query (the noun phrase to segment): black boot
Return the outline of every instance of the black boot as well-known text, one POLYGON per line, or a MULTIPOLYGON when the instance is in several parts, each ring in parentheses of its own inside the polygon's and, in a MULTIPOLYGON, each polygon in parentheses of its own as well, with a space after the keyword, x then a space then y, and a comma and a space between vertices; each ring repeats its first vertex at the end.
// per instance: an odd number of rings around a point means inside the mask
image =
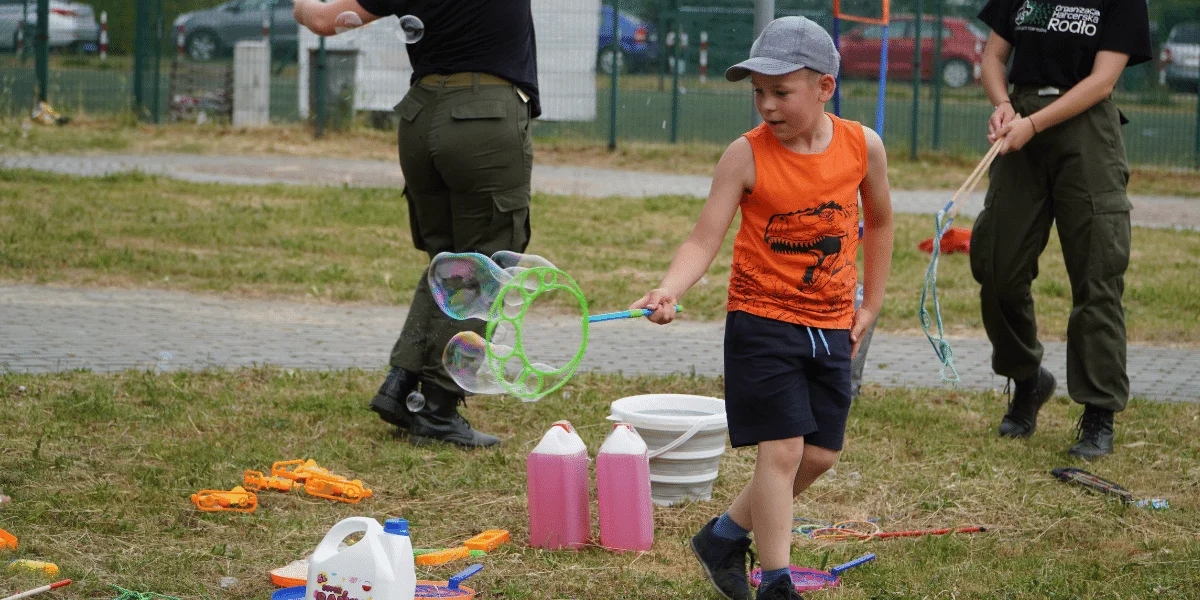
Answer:
POLYGON ((471 426, 457 411, 457 405, 465 400, 463 396, 434 385, 424 384, 422 388, 425 394, 425 407, 411 413, 410 442, 416 445, 424 445, 439 441, 456 444, 466 448, 473 448, 493 446, 500 443, 499 438, 474 430, 471 426))
POLYGON ((1037 373, 1032 377, 1024 381, 1016 382, 1012 398, 999 427, 999 436, 1004 437, 1028 438, 1036 431, 1038 411, 1052 396, 1056 386, 1056 381, 1052 374, 1043 367, 1039 367, 1037 373))
POLYGON ((419 379, 415 373, 399 367, 392 367, 380 389, 370 403, 370 409, 379 414, 380 418, 387 422, 402 428, 409 428, 411 420, 410 412, 406 407, 406 402, 414 402, 418 401, 423 404, 423 397, 417 389, 419 379))
POLYGON ((1113 450, 1114 422, 1113 411, 1086 405, 1077 425, 1078 441, 1068 452, 1070 456, 1090 460, 1111 454, 1113 450))

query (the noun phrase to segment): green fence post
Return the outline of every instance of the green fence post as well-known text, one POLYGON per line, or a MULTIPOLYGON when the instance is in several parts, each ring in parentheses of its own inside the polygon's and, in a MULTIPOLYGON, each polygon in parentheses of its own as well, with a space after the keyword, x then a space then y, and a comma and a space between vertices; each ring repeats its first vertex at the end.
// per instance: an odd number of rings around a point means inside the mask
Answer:
POLYGON ((1200 85, 1197 86, 1196 107, 1196 115, 1194 131, 1194 165, 1196 169, 1200 169, 1200 85))
POLYGON ((28 0, 23 0, 22 7, 22 19, 17 34, 20 48, 18 48, 19 52, 19 57, 22 63, 28 58, 28 47, 29 43, 28 30, 29 21, 28 16, 28 0))
POLYGON ((35 40, 35 69, 37 81, 37 101, 46 101, 48 97, 48 81, 49 39, 48 32, 49 10, 49 0, 38 0, 37 9, 37 15, 38 19, 35 40))
POLYGON ((148 17, 145 4, 148 0, 137 0, 135 10, 135 32, 134 53, 132 65, 132 83, 133 107, 137 118, 142 117, 141 112, 144 106, 144 87, 143 82, 147 48, 145 29, 146 25, 145 21, 148 17))
POLYGON ((681 60, 680 49, 682 45, 682 29, 677 18, 673 25, 674 41, 672 54, 674 58, 674 63, 672 66, 672 92, 670 142, 676 144, 678 136, 679 90, 679 73, 681 65, 681 60))
POLYGON ((608 151, 615 151, 616 147, 619 92, 619 68, 621 55, 619 21, 619 0, 612 0, 613 27, 611 44, 612 48, 612 59, 610 71, 611 75, 610 84, 610 123, 608 145, 608 151))
POLYGON ((315 112, 316 116, 315 137, 320 138, 323 136, 327 101, 326 90, 327 85, 326 80, 326 41, 324 36, 319 36, 316 69, 316 103, 315 112))
POLYGON ((911 124, 911 138, 910 159, 916 161, 918 157, 919 145, 919 101, 921 77, 921 56, 922 46, 921 28, 923 17, 923 0, 916 0, 913 22, 914 28, 913 85, 912 111, 911 124))
POLYGON ((941 150, 942 90, 943 78, 942 74, 943 64, 942 60, 944 15, 944 6, 945 0, 936 0, 936 26, 934 42, 934 64, 933 73, 934 95, 932 146, 934 150, 941 150))
POLYGON ((161 63, 163 35, 163 0, 156 0, 155 30, 152 42, 153 54, 153 71, 152 92, 153 96, 151 105, 152 119, 155 124, 161 123, 161 100, 160 95, 161 63))

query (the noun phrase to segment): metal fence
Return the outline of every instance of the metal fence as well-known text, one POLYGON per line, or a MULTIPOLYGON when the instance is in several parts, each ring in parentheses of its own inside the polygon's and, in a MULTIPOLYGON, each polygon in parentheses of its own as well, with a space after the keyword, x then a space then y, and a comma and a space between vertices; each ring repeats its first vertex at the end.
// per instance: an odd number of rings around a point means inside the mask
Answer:
MULTIPOLYGON (((327 43, 326 84, 318 87, 318 41, 291 22, 289 0, 235 0, 211 7, 205 14, 240 18, 240 34, 200 29, 198 12, 173 8, 187 3, 137 0, 132 21, 118 26, 134 28, 131 47, 100 55, 54 50, 43 58, 45 96, 62 114, 90 116, 131 115, 150 122, 227 122, 232 119, 234 69, 232 39, 268 39, 271 49, 268 114, 271 122, 311 121, 323 99, 327 115, 355 111, 358 125, 394 126, 390 108, 406 90, 409 71, 403 42, 387 32, 395 18, 370 25, 352 39, 331 38, 327 43)), ((534 0, 541 85, 548 99, 547 116, 535 123, 534 136, 603 144, 635 141, 726 144, 754 125, 749 83, 726 83, 723 70, 746 55, 753 38, 753 0, 618 0, 617 37, 613 37, 612 9, 596 0, 534 0)), ((985 128, 991 107, 974 77, 964 82, 945 71, 955 59, 948 52, 964 26, 986 31, 973 17, 983 0, 916 0, 892 5, 891 64, 898 75, 913 59, 912 13, 925 14, 925 40, 942 33, 943 52, 934 55, 938 72, 915 82, 910 74, 888 80, 882 134, 892 151, 979 153, 986 149, 985 128)), ((1130 123, 1123 130, 1128 155, 1134 164, 1175 168, 1200 168, 1200 110, 1194 78, 1168 81, 1160 50, 1175 25, 1200 20, 1200 5, 1194 0, 1172 0, 1166 6, 1151 7, 1156 61, 1126 70, 1114 96, 1130 123)), ((30 30, 23 52, 0 54, 0 115, 27 116, 39 90, 37 34, 30 30)), ((876 120, 877 81, 848 65, 840 87, 840 114, 872 126, 876 120)), ((830 5, 801 0, 776 0, 776 14, 803 14, 833 29, 830 5)), ((873 31, 842 20, 838 25, 844 59, 873 31)), ((326 123, 345 126, 348 119, 326 123)))

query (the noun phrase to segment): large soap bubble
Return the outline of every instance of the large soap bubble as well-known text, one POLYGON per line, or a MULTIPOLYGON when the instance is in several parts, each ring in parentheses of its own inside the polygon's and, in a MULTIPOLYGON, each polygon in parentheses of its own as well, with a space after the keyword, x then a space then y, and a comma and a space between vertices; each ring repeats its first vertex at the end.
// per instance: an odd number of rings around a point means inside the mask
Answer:
POLYGON ((397 37, 407 44, 412 44, 418 42, 423 38, 424 32, 424 24, 418 17, 411 15, 399 16, 399 27, 397 31, 397 37))
POLYGON ((363 25, 361 18, 358 14, 352 11, 345 11, 335 17, 334 24, 335 34, 341 35, 357 29, 363 25))

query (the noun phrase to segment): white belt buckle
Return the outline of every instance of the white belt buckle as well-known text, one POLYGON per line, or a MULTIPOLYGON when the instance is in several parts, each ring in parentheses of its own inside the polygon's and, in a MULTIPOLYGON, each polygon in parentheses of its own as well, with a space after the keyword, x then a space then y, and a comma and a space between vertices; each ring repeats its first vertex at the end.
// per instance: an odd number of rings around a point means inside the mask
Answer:
POLYGON ((1045 86, 1037 90, 1037 96, 1060 96, 1061 92, 1059 88, 1051 86, 1045 86))

